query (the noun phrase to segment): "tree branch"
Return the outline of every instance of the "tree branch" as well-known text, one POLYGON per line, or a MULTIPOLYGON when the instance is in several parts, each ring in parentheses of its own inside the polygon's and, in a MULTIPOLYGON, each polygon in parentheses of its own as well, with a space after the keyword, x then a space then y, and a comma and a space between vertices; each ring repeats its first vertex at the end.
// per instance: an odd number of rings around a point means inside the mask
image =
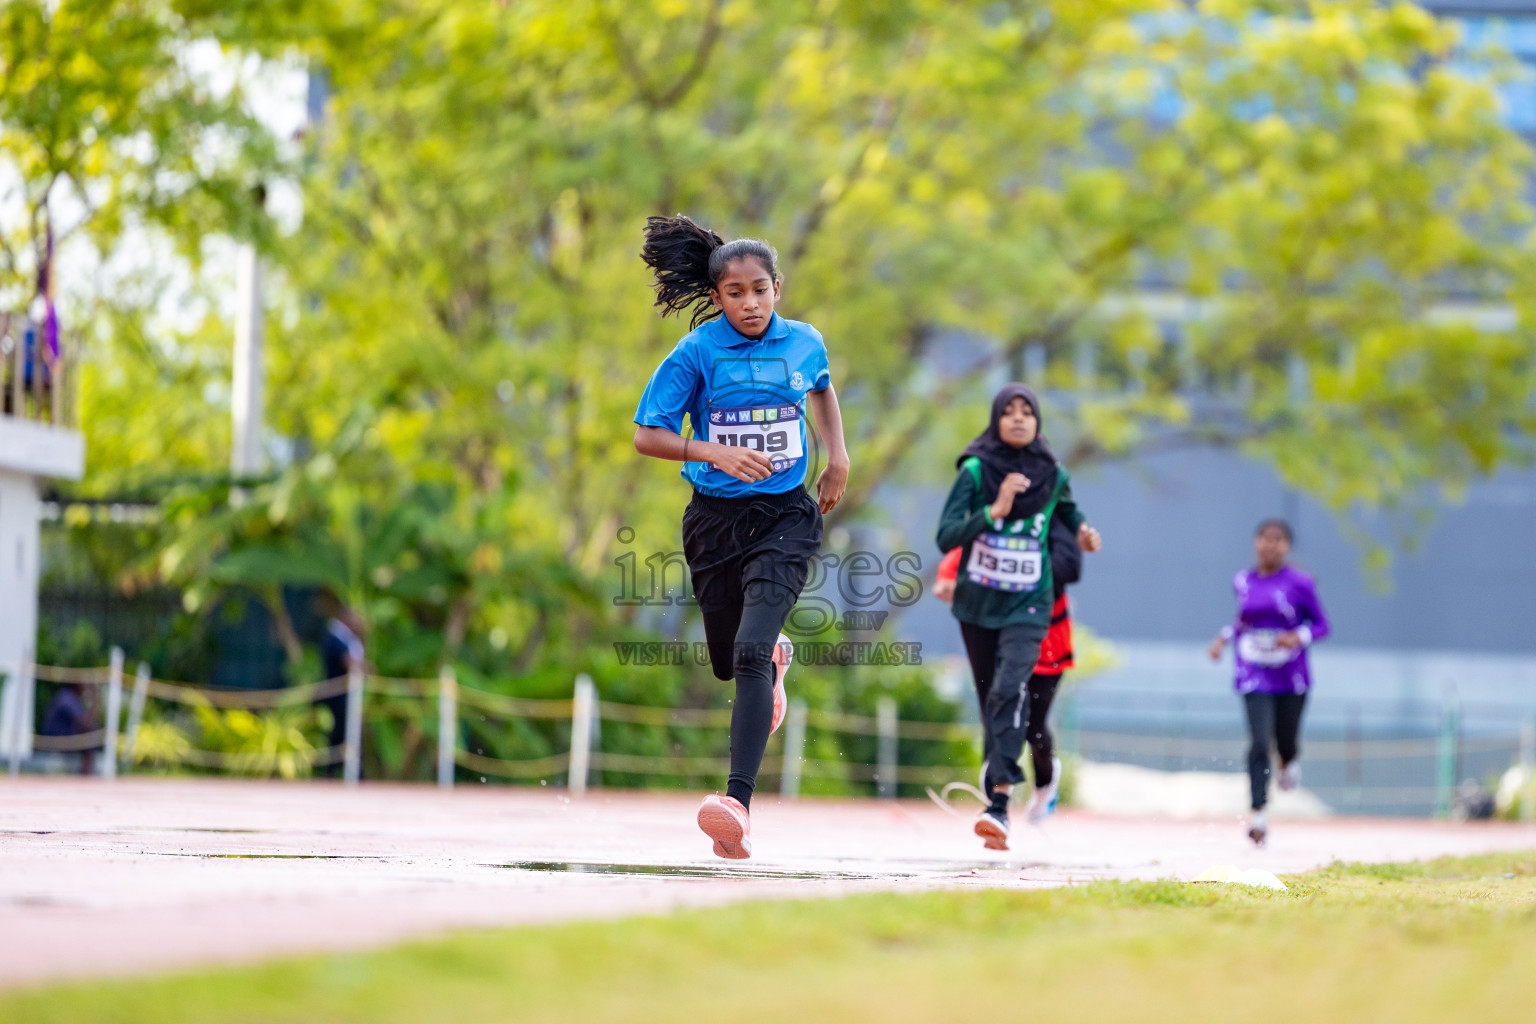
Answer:
POLYGON ((637 55, 624 36, 618 22, 609 14, 605 2, 597 5, 597 18, 623 68, 647 107, 654 111, 670 108, 682 100, 702 76, 720 36, 720 14, 721 0, 710 0, 703 25, 689 65, 673 83, 663 90, 652 81, 641 66, 637 55))
MULTIPOLYGON (((828 195, 827 182, 823 182, 790 248, 789 263, 796 263, 803 258, 815 233, 819 230, 827 215, 836 204, 862 176, 866 158, 877 138, 888 137, 899 119, 904 102, 887 93, 876 101, 874 112, 863 130, 870 134, 842 177, 846 184, 833 195, 828 195)), ((919 35, 914 37, 900 67, 889 76, 891 81, 903 81, 906 77, 906 65, 921 57, 926 48, 926 37, 919 35)))
MULTIPOLYGON (((936 420, 931 414, 923 413, 889 437, 882 451, 875 456, 872 468, 862 460, 856 463, 857 479, 865 482, 856 487, 850 487, 844 499, 830 517, 834 522, 857 512, 872 498, 875 491, 900 460, 906 457, 936 420)), ((1076 310, 1060 314, 1043 330, 1023 335, 983 357, 944 384, 927 403, 929 407, 944 408, 951 404, 959 394, 992 368, 1010 359, 1029 345, 1038 341, 1049 343, 1064 336, 1092 307, 1085 305, 1076 310)))

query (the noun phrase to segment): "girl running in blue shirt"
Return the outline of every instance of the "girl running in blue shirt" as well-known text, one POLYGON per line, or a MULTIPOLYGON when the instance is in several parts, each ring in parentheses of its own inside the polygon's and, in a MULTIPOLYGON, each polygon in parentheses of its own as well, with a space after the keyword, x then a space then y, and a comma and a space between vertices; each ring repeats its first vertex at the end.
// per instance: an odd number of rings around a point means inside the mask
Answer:
POLYGON ((718 856, 742 860, 751 854, 749 805, 768 739, 782 720, 785 706, 783 679, 791 648, 781 631, 807 579, 809 563, 822 541, 822 516, 843 498, 849 469, 838 405, 822 336, 808 324, 782 318, 773 310, 782 292, 775 249, 755 239, 725 240, 684 216, 648 218, 642 257, 655 273, 656 305, 663 315, 691 313, 691 329, 654 372, 636 409, 635 447, 642 455, 683 462, 682 473, 695 492, 682 518, 683 543, 716 677, 737 683, 731 723, 731 767, 725 796, 706 796, 697 818, 718 856), (805 491, 807 440, 805 409, 807 397, 828 448, 828 465, 818 478, 816 502, 805 491), (692 429, 683 433, 685 414, 692 429))

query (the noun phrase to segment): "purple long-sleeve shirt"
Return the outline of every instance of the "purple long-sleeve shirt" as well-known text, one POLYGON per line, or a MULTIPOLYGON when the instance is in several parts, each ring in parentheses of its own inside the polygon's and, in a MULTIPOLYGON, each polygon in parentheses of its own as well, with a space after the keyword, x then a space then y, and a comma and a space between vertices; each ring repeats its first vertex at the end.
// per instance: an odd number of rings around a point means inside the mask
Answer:
POLYGON ((1306 692, 1312 687, 1306 648, 1329 635, 1330 627, 1310 576, 1287 565, 1268 577, 1251 568, 1237 574, 1233 583, 1238 603, 1238 616, 1229 634, 1234 643, 1236 668, 1235 688, 1238 693, 1289 694, 1306 692), (1294 630, 1301 637, 1302 647, 1292 649, 1280 648, 1276 642, 1281 633, 1294 630))

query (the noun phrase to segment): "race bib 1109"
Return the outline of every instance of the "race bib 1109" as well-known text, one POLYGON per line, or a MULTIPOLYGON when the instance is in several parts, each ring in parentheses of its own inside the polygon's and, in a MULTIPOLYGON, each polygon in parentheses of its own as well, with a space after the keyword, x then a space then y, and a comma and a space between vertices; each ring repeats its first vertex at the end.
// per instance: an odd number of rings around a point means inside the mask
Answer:
POLYGON ((729 409, 714 408, 709 411, 709 440, 726 445, 751 448, 770 457, 774 473, 791 468, 804 454, 800 408, 792 403, 729 409))

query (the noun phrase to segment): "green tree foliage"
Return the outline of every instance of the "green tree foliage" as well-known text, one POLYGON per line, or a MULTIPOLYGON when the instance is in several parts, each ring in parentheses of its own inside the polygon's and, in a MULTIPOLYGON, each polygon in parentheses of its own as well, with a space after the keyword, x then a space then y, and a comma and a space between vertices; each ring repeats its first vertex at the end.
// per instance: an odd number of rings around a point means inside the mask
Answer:
MULTIPOLYGON (((187 375, 185 354, 146 335, 163 269, 130 253, 154 246, 158 257, 176 254, 196 264, 206 235, 223 232, 259 239, 271 234, 251 193, 261 170, 275 163, 273 139, 244 108, 240 88, 215 88, 204 66, 219 47, 196 18, 188 18, 170 0, 9 0, 0 7, 0 312, 41 314, 42 301, 53 295, 65 304, 65 340, 82 343, 86 328, 96 328, 105 347, 89 364, 93 373, 112 372, 86 385, 90 415, 117 427, 93 433, 94 446, 116 476, 144 456, 178 452, 182 466, 210 457, 209 448, 173 429, 180 443, 157 444, 152 454, 139 443, 148 418, 127 403, 187 375), (66 252, 76 278, 58 281, 66 252)), ((171 406, 152 418, 155 429, 193 425, 188 408, 171 406)))
POLYGON ((824 331, 848 429, 854 476, 842 517, 868 513, 881 482, 946 475, 959 440, 975 430, 989 382, 1043 352, 1052 431, 1075 463, 1174 443, 1241 443, 1335 506, 1393 503, 1530 455, 1532 368, 1527 320, 1495 333, 1449 315, 1453 299, 1502 304, 1527 268, 1529 150, 1500 122, 1491 83, 1453 65, 1454 33, 1414 5, 1341 0, 1298 5, 1242 0, 1065 0, 746 3, 741 0, 417 0, 366 5, 294 1, 277 18, 266 5, 229 5, 217 15, 227 36, 272 54, 294 46, 324 72, 334 93, 305 158, 303 227, 276 245, 269 390, 272 429, 295 444, 296 464, 225 512, 218 492, 175 507, 160 570, 188 582, 325 578, 398 638, 433 632, 413 670, 493 634, 515 668, 604 662, 590 642, 619 628, 607 600, 618 527, 633 526, 641 554, 673 549, 685 491, 673 466, 634 455, 631 418, 641 386, 684 328, 655 316, 637 250, 645 215, 683 211, 731 236, 762 235, 779 246, 787 278, 782 311, 824 331))

